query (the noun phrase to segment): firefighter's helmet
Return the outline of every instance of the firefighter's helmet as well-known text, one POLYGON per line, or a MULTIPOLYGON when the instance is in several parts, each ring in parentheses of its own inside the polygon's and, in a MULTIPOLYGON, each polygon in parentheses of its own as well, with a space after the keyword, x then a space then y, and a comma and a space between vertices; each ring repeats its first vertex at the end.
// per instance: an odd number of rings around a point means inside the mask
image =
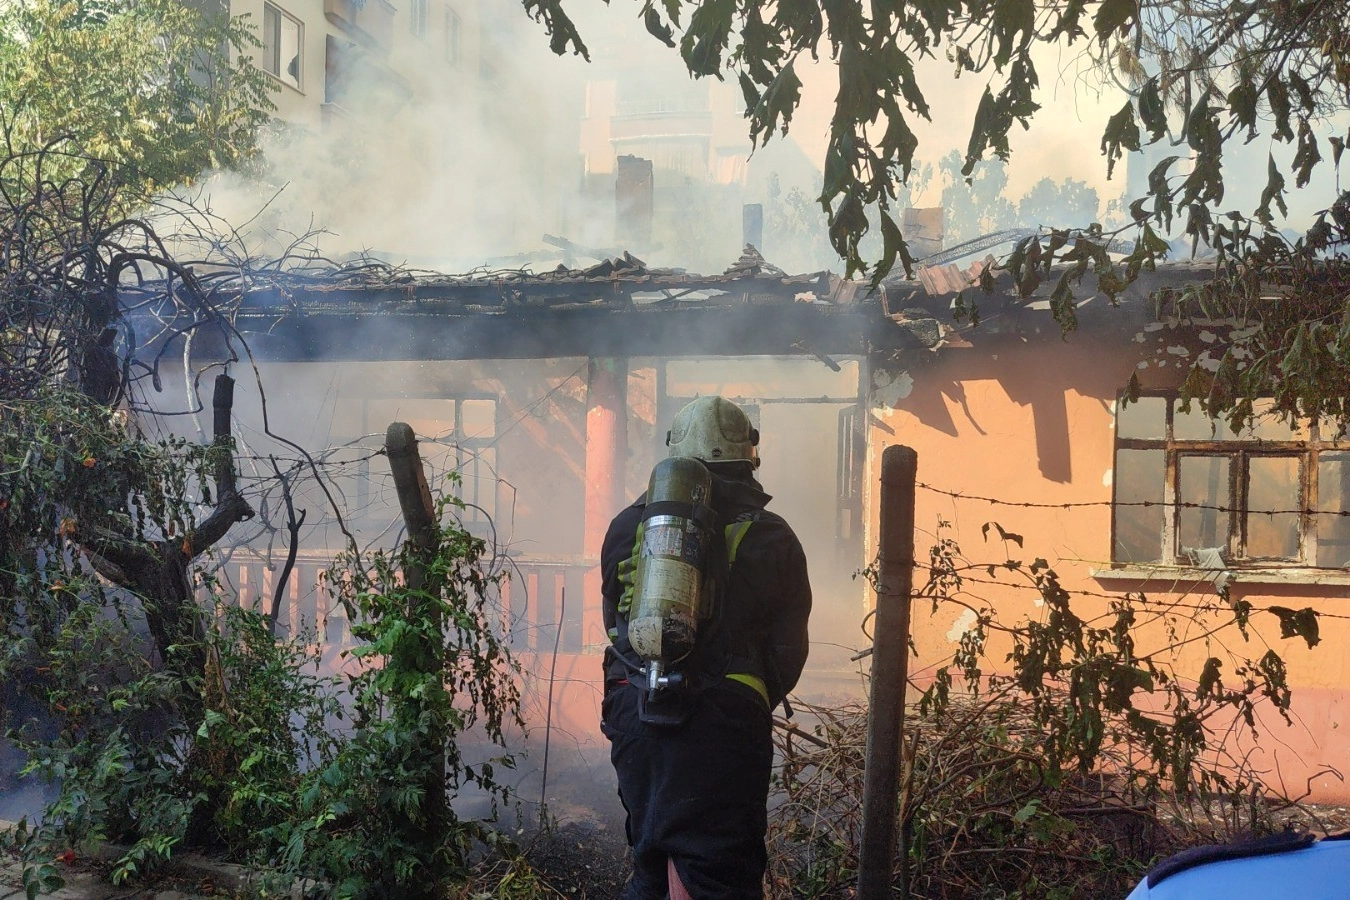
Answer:
POLYGON ((740 407, 723 397, 715 395, 696 399, 685 406, 675 417, 666 438, 670 456, 694 457, 708 463, 748 461, 757 468, 760 462, 757 449, 759 434, 744 411, 740 407))

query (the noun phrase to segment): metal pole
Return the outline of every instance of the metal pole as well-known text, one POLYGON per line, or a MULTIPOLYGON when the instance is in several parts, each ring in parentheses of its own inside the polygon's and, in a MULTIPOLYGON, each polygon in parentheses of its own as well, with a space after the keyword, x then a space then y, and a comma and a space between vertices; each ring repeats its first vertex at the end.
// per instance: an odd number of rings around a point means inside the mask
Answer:
POLYGON ((885 449, 882 460, 880 507, 880 546, 876 609, 873 621, 873 645, 857 900, 884 900, 893 896, 909 897, 907 850, 902 834, 897 842, 898 787, 903 741, 903 721, 908 658, 910 603, 914 563, 914 507, 917 455, 910 447, 895 445, 885 449), (898 895, 892 893, 892 873, 897 852, 901 868, 901 883, 898 895))

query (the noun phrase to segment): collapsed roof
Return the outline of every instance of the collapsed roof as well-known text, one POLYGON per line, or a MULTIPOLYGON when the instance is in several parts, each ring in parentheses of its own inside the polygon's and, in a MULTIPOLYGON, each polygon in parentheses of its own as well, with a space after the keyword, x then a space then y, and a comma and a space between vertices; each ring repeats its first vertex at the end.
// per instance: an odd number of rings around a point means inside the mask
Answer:
MULTIPOLYGON (((874 288, 869 281, 844 280, 826 271, 788 276, 748 245, 738 262, 719 275, 702 275, 649 266, 628 252, 586 268, 558 267, 540 274, 520 269, 480 269, 460 276, 403 268, 366 259, 347 265, 240 273, 197 274, 218 308, 229 310, 236 327, 262 355, 276 359, 446 359, 586 356, 785 355, 856 355, 962 346, 981 336, 1058 329, 1048 314, 1047 287, 1028 298, 1019 297, 1006 273, 996 276, 992 295, 977 287, 983 267, 992 267, 992 257, 965 269, 950 263, 917 268, 914 279, 893 276, 874 288), (957 303, 978 303, 982 322, 975 329, 952 316, 957 303)), ((1113 308, 1103 322, 1122 331, 1159 317, 1159 310, 1141 301, 1158 288, 1203 280, 1203 266, 1183 264, 1163 267, 1131 286, 1122 299, 1129 312, 1113 308)), ((1095 311, 1111 305, 1097 297, 1082 306, 1092 321, 1095 311)), ((1090 273, 1077 294, 1092 299, 1096 289, 1090 273)))

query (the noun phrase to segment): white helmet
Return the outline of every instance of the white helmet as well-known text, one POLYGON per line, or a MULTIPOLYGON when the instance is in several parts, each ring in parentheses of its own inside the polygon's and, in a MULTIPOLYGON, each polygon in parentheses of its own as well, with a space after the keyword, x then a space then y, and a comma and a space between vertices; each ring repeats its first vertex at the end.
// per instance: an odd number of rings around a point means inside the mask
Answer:
POLYGON ((707 463, 748 461, 757 468, 760 461, 756 447, 759 441, 759 434, 744 411, 734 403, 720 396, 709 396, 696 399, 685 406, 675 417, 666 441, 671 457, 695 457, 707 463))

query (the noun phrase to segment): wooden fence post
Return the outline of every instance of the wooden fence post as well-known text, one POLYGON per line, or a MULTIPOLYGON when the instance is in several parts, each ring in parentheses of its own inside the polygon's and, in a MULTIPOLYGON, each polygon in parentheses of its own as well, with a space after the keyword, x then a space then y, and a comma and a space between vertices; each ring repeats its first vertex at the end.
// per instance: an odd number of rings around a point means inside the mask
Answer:
MULTIPOLYGON (((395 422, 388 426, 386 434, 386 449, 409 542, 417 549, 403 574, 409 591, 409 615, 415 614, 419 593, 438 598, 441 587, 430 578, 424 560, 438 545, 438 525, 430 492, 412 428, 407 423, 395 422)), ((427 820, 431 829, 440 830, 446 822, 447 803, 444 758, 446 733, 432 733, 422 751, 429 770, 426 784, 427 820)), ((444 653, 443 624, 437 609, 429 615, 433 622, 434 646, 420 648, 422 658, 436 660, 438 674, 444 653)))
POLYGON ((914 563, 914 512, 917 453, 909 447, 895 445, 885 448, 882 460, 880 506, 880 545, 876 611, 873 621, 873 644, 857 900, 884 900, 893 896, 891 884, 894 861, 898 852, 901 869, 900 898, 909 897, 907 849, 903 833, 897 842, 898 787, 902 751, 910 621, 910 604, 914 563))

